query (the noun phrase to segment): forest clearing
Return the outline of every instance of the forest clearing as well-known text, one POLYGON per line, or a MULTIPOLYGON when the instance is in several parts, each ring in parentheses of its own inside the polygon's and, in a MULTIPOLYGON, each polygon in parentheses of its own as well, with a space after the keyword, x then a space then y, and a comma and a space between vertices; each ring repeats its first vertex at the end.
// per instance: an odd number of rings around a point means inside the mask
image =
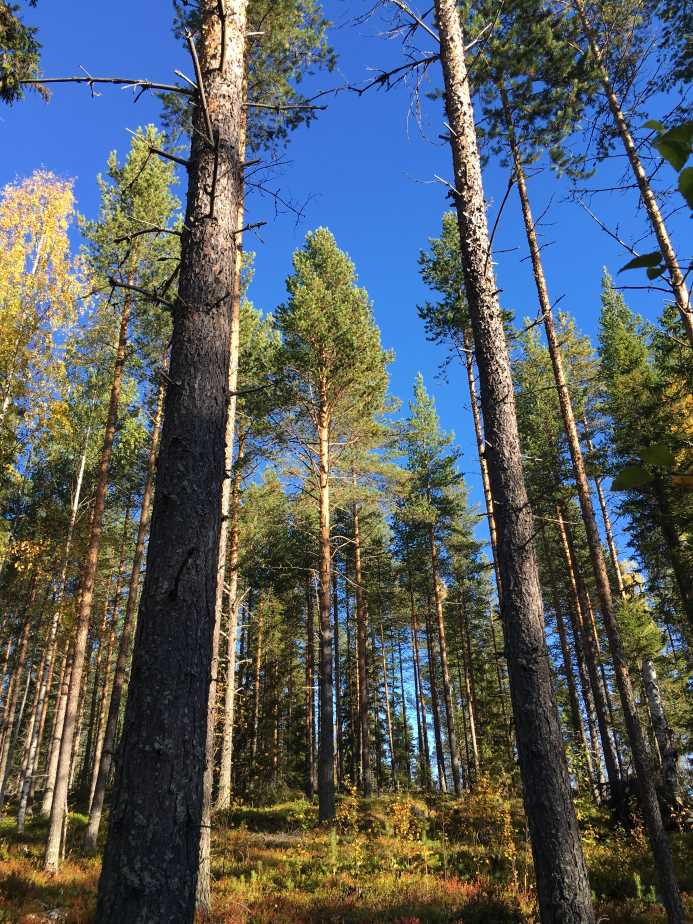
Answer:
POLYGON ((0 164, 0 920, 31 924, 144 924, 344 922, 536 924, 685 924, 693 914, 693 317, 689 291, 693 166, 691 10, 668 0, 436 0, 425 10, 402 0, 180 0, 101 7, 77 0, 61 13, 42 0, 0 1, 0 127, 8 140, 0 164), (99 71, 75 61, 83 52, 101 63, 99 71))

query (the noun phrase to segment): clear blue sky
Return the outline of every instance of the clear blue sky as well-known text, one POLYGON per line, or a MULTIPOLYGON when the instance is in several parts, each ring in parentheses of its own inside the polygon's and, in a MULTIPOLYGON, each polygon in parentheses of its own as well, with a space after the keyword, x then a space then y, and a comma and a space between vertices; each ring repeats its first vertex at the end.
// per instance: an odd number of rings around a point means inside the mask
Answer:
MULTIPOLYGON (((286 165, 266 182, 294 201, 307 204, 301 223, 288 213, 275 218, 273 202, 255 195, 250 196, 248 221, 268 220, 259 237, 248 237, 247 246, 257 252, 255 279, 250 294, 257 306, 269 311, 283 300, 291 255, 309 229, 326 224, 355 262, 361 283, 370 293, 385 345, 397 352, 392 371, 392 391, 406 402, 419 369, 435 396, 444 426, 454 431, 465 452, 464 465, 473 499, 482 503, 463 370, 452 367, 447 385, 434 380, 442 351, 426 342, 415 306, 427 296, 417 275, 417 253, 440 228, 440 216, 449 203, 434 176, 450 177, 450 151, 437 137, 443 130, 442 104, 425 102, 422 130, 411 116, 407 87, 387 93, 372 91, 361 98, 348 92, 327 100, 329 108, 309 128, 296 131, 286 152, 286 165)), ((104 87, 96 100, 85 87, 56 87, 49 105, 34 95, 12 109, 0 108, 0 185, 43 167, 75 180, 79 211, 91 217, 99 207, 95 177, 113 148, 124 154, 131 140, 125 129, 157 120, 158 104, 148 93, 134 106, 131 91, 104 87)), ((79 74, 81 65, 94 75, 143 77, 173 82, 176 67, 190 73, 189 59, 171 35, 172 6, 169 0, 121 0, 120 4, 78 0, 57 3, 42 0, 26 17, 39 26, 44 49, 43 72, 47 77, 79 74)), ((544 253, 552 300, 563 294, 561 307, 575 314, 581 330, 593 335, 598 315, 601 268, 604 264, 614 273, 627 257, 577 206, 565 201, 566 190, 546 171, 530 183, 536 215, 553 199, 542 233, 546 241, 556 241, 544 253)), ((325 0, 326 13, 333 21, 332 41, 339 55, 338 72, 318 79, 316 88, 366 80, 368 68, 392 66, 401 60, 398 43, 381 37, 382 23, 373 20, 355 26, 351 18, 367 8, 363 0, 325 0)), ((496 238, 497 271, 504 302, 520 315, 536 315, 536 299, 514 192, 502 216, 496 238)), ((643 230, 642 216, 636 215, 633 197, 596 198, 599 215, 610 225, 620 223, 632 240, 643 230)), ((508 171, 492 163, 484 175, 492 222, 507 186, 508 171)), ((663 294, 629 293, 630 304, 652 319, 661 311, 663 294)), ((594 185, 605 185, 626 166, 619 159, 595 178, 594 185)), ((430 78, 439 81, 437 67, 430 78)))

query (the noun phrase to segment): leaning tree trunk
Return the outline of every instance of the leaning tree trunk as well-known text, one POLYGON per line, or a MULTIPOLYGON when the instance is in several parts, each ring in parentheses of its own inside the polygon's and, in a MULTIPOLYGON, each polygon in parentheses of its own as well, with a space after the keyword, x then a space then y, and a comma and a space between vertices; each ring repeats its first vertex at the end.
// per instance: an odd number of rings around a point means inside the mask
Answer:
POLYGON ((96 850, 107 784, 113 761, 120 708, 125 684, 136 615, 141 568, 149 525, 149 520, 153 491, 162 414, 163 394, 163 384, 159 392, 151 436, 146 478, 140 508, 140 515, 136 542, 129 580, 128 593, 117 657, 97 775, 90 807, 89 819, 84 839, 84 850, 93 854, 96 850))
POLYGON ((458 217, 463 268, 479 374, 488 467, 496 515, 502 594, 502 605, 520 769, 524 786, 524 798, 533 847, 541 921, 590 922, 594 920, 590 891, 573 803, 543 630, 543 606, 533 540, 534 524, 525 486, 509 359, 493 270, 480 165, 461 25, 455 0, 436 0, 448 121, 455 172, 454 193, 458 217))
POLYGON ((330 416, 327 401, 327 384, 324 380, 321 384, 320 406, 318 416, 319 472, 320 609, 320 716, 318 775, 319 819, 325 821, 333 819, 335 815, 334 747, 333 678, 333 634, 330 593, 331 587, 330 500, 330 416))
POLYGON ((62 832, 70 779, 70 773, 89 629, 109 478, 109 471, 118 416, 118 408, 125 362, 129 320, 132 304, 130 294, 126 293, 123 302, 109 404, 96 482, 95 496, 87 550, 82 576, 71 671, 66 703, 44 861, 45 871, 55 872, 59 866, 62 832))
POLYGON ((666 267, 677 307, 683 321, 689 343, 693 350, 693 313, 686 284, 649 179, 640 159, 636 146, 610 78, 596 31, 587 14, 583 0, 572 0, 580 19, 592 55, 597 65, 599 75, 615 125, 622 142, 652 228, 658 243, 662 257, 666 267))
POLYGON ((148 551, 114 799, 98 896, 97 917, 101 924, 179 921, 183 924, 194 920, 206 757, 208 702, 213 642, 221 512, 220 493, 225 477, 225 446, 230 349, 230 322, 236 255, 235 237, 242 166, 240 150, 247 0, 202 0, 199 84, 194 112, 186 217, 183 230, 179 290, 174 309, 170 369, 148 551))

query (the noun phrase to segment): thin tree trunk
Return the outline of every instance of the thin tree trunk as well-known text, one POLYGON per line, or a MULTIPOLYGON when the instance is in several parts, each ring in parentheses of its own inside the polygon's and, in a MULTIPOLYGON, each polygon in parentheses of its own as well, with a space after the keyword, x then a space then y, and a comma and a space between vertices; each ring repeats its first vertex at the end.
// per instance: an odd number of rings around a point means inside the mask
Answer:
POLYGON ((594 920, 590 890, 571 793, 543 630, 543 606, 533 542, 534 524, 525 486, 509 359, 493 270, 478 149, 460 18, 455 0, 436 0, 447 114, 455 172, 454 183, 466 293, 471 319, 479 374, 488 467, 495 508, 502 590, 502 607, 520 767, 522 773, 525 808, 532 840, 541 921, 585 924, 594 920))
POLYGON ((7 772, 11 762, 11 755, 12 743, 16 724, 16 713, 20 698, 20 692, 22 677, 26 663, 30 628, 33 621, 33 616, 29 614, 34 598, 35 588, 33 588, 27 605, 24 626, 17 645, 7 702, 7 706, 2 725, 2 742, 0 746, 0 810, 4 800, 7 772))
MULTIPOLYGON (((464 674, 464 695, 466 699, 469 727, 469 735, 471 742, 474 772, 475 779, 478 780, 480 772, 480 758, 477 738, 476 705, 476 698, 473 683, 473 673, 471 651, 471 647, 465 602, 462 598, 460 609, 461 650, 464 674)), ((462 694, 462 684, 460 680, 461 692, 462 694)))
POLYGON ((432 581, 438 629, 438 636, 441 660, 443 686, 452 776, 455 794, 460 796, 462 785, 460 760, 454 721, 454 714, 448 660, 446 636, 443 604, 439 582, 438 565, 438 552, 433 530, 431 529, 429 535, 432 581))
POLYGON ((578 572, 572 543, 568 533, 561 508, 557 506, 556 511, 560 539, 570 587, 573 594, 574 608, 583 653, 590 681, 606 771, 611 796, 616 802, 620 797, 622 783, 618 769, 616 754, 609 732, 609 717, 605 690, 599 672, 599 657, 591 627, 587 625, 589 619, 585 597, 584 584, 578 572))
POLYGON ((409 588, 411 612, 411 628, 412 644, 414 655, 414 669, 418 732, 419 736, 419 763, 422 777, 426 788, 430 789, 432 780, 431 773, 429 744, 428 739, 426 707, 424 698, 418 634, 418 628, 414 596, 413 594, 411 573, 409 573, 409 588))
POLYGON ((163 410, 164 384, 159 391, 150 441, 146 478, 141 502, 139 523, 128 588, 128 593, 110 697, 103 741, 88 823, 84 837, 84 850, 92 855, 96 849, 107 785, 113 761, 122 697, 126 681, 131 645, 135 627, 140 579, 146 539, 148 534, 163 410))
POLYGON ((597 802, 600 796, 599 788, 596 784, 592 756, 584 732, 570 650, 558 592, 555 571, 551 554, 546 535, 545 529, 542 529, 543 550, 549 576, 549 582, 564 666, 564 670, 568 689, 568 696, 574 744, 584 754, 589 783, 597 802))
MULTIPOLYGON (((657 240, 668 274, 677 307, 682 318, 689 343, 693 350, 693 314, 691 310, 690 297, 687 287, 649 179, 640 159, 637 148, 622 110, 620 102, 613 88, 596 31, 587 14, 583 0, 573 0, 574 5, 580 19, 593 57, 596 63, 604 91, 614 122, 623 145, 653 231, 657 240)), ((678 903, 674 898, 671 912, 678 903)))
POLYGON ((305 651, 305 713, 306 781, 305 779, 306 794, 309 800, 313 799, 315 792, 314 733, 314 702, 313 695, 314 673, 314 613, 311 590, 310 575, 306 582, 306 628, 305 651))
POLYGON ((403 668, 403 660, 401 638, 400 633, 398 629, 397 636, 398 657, 399 667, 400 689, 402 708, 403 741, 405 760, 405 770, 408 783, 412 783, 410 755, 409 729, 406 702, 403 668))
POLYGON ((441 727, 440 712, 436 677, 434 651, 430 614, 430 598, 426 608, 426 630, 425 628, 428 662, 428 672, 431 697, 431 706, 433 718, 436 759, 440 792, 447 793, 447 783, 445 759, 441 727))
POLYGON ((501 599, 501 580, 498 559, 498 542, 494 506, 488 469, 483 431, 474 371, 474 353, 472 333, 466 325, 463 331, 463 349, 475 435, 488 523, 491 548, 498 598, 501 599))
POLYGON ((210 668, 212 659, 221 518, 220 490, 225 478, 225 442, 230 344, 230 319, 237 254, 235 245, 242 161, 240 143, 242 120, 247 0, 201 0, 200 84, 194 112, 186 218, 183 230, 179 292, 173 313, 170 386, 167 394, 145 581, 142 596, 115 794, 100 883, 97 914, 100 924, 178 922, 185 924, 194 920, 204 791, 210 668), (151 729, 156 728, 157 748, 152 748, 151 729))
POLYGON ((44 870, 55 873, 59 865, 61 838, 70 780, 70 769, 76 730, 79 701, 87 644, 107 493, 109 470, 118 416, 118 408, 125 362, 129 320, 132 305, 130 293, 126 293, 123 302, 108 410, 96 482, 95 497, 88 544, 82 577, 80 600, 77 615, 72 667, 66 705, 44 861, 44 870))
POLYGON ((238 442, 238 451, 234 471, 232 495, 230 507, 228 581, 229 617, 227 645, 227 662, 226 683, 224 699, 224 718, 222 734, 222 746, 216 807, 217 810, 225 810, 230 806, 231 794, 233 750, 233 737, 235 718, 236 688, 236 652, 238 629, 239 518, 240 514, 242 470, 244 457, 244 436, 239 433, 238 442))
POLYGON ((337 568, 333 566, 332 575, 332 595, 333 617, 334 647, 334 675, 335 697, 335 725, 336 759, 337 777, 338 785, 342 785, 343 767, 342 724, 342 703, 341 682, 340 649, 339 605, 338 586, 338 573, 337 568))
POLYGON ((334 744, 333 679, 333 632, 330 595, 331 585, 330 483, 330 416, 327 401, 327 382, 323 381, 321 385, 320 405, 318 419, 319 461, 319 527, 320 549, 320 717, 318 786, 319 804, 319 819, 324 822, 335 817, 334 744))
POLYGON ((368 637, 368 615, 363 585, 361 557, 360 521, 358 505, 354 504, 352 509, 353 521, 354 580, 355 586, 357 625, 357 654, 358 676, 360 743, 362 775, 362 786, 364 797, 372 796, 372 779, 370 759, 368 677, 367 673, 368 659, 367 643, 368 637))
POLYGON ((264 618, 262 600, 256 609, 257 630, 255 650, 253 685, 253 712, 250 761, 251 765, 251 771, 254 773, 258 750, 258 742, 261 696, 260 690, 261 682, 262 661, 264 653, 263 647, 264 635, 264 618))
POLYGON ((102 660, 105 653, 103 699, 106 694, 114 628, 117 621, 126 569, 127 546, 130 523, 131 499, 128 498, 125 514, 119 556, 119 562, 115 575, 115 586, 113 592, 111 617, 108 638, 104 638, 108 621, 108 594, 105 602, 102 626, 99 636, 99 647, 95 664, 92 699, 82 774, 81 791, 86 803, 86 811, 90 812, 91 798, 91 780, 97 771, 100 756, 96 753, 98 746, 94 744, 94 739, 100 737, 100 731, 97 725, 97 718, 101 713, 99 698, 99 684, 102 660))
POLYGON ((381 621, 380 626, 381 658, 383 677, 388 743, 390 753, 391 771, 391 776, 393 788, 397 790, 396 763, 392 720, 386 658, 384 629, 381 621))
POLYGON ((666 803, 670 811, 675 811, 681 807, 682 803, 677 768, 678 755, 676 750, 673 732, 667 720, 659 688, 656 670, 652 659, 646 656, 643 660, 642 669, 642 677, 661 763, 662 781, 662 787, 666 803))

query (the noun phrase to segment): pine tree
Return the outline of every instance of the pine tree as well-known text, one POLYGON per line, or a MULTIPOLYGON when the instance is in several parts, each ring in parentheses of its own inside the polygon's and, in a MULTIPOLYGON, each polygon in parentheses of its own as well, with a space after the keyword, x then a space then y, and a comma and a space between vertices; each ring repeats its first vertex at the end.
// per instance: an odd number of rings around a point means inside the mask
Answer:
POLYGON ((284 371, 285 411, 282 425, 289 442, 300 448, 317 489, 319 502, 320 588, 320 752, 318 776, 321 820, 332 818, 335 810, 333 764, 333 635, 330 598, 331 589, 330 486, 332 468, 340 454, 340 446, 358 440, 359 429, 381 410, 387 382, 386 360, 366 292, 356 286, 354 265, 337 247, 333 236, 325 229, 318 229, 307 236, 305 247, 294 254, 294 273, 287 282, 289 300, 277 310, 277 325, 283 339, 277 362, 284 371))

